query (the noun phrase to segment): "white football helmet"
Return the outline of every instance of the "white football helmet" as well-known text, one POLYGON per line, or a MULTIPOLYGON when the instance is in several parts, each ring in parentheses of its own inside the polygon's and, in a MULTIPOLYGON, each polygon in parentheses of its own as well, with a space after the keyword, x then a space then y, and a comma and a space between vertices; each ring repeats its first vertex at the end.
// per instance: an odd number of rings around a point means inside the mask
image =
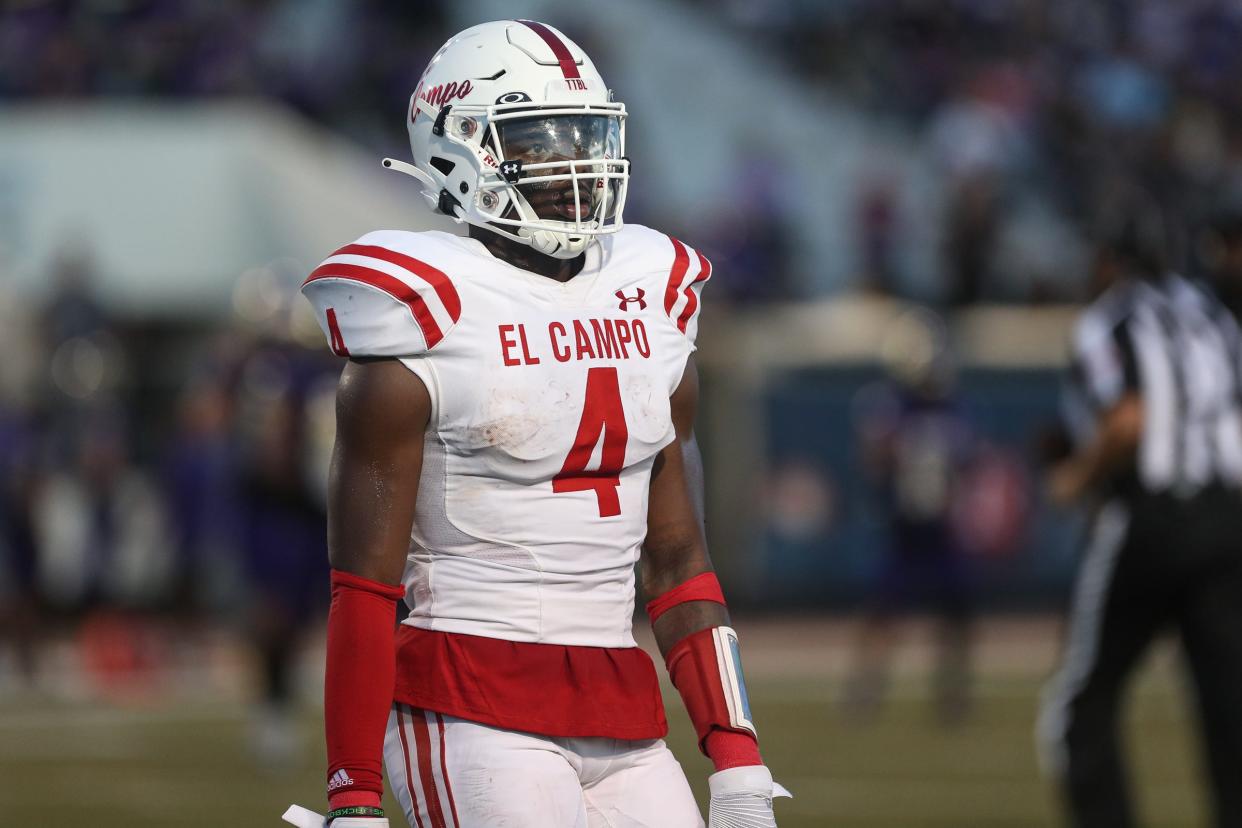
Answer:
POLYGON ((565 259, 579 255, 597 236, 615 232, 621 228, 629 175, 629 161, 624 155, 625 105, 615 101, 584 50, 553 28, 537 21, 495 21, 472 27, 449 39, 432 58, 410 100, 407 123, 414 164, 384 158, 384 165, 417 177, 433 207, 451 217, 525 243, 544 254, 565 259))

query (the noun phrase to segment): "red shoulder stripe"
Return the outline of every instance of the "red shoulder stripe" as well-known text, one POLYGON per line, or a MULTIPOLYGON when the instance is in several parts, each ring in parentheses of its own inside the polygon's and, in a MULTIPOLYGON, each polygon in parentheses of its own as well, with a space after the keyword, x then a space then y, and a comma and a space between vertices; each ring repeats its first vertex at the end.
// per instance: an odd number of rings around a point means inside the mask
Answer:
POLYGON ((669 238, 675 250, 675 257, 666 288, 664 301, 665 313, 671 317, 673 308, 677 300, 678 292, 689 265, 689 260, 686 248, 680 241, 670 236, 669 238))
POLYGON ((561 68, 564 78, 572 79, 581 77, 579 70, 566 44, 550 28, 543 24, 535 21, 522 19, 517 21, 525 25, 537 33, 551 49, 561 68))
POLYGON ((412 257, 383 247, 371 245, 350 244, 336 251, 333 255, 357 255, 375 258, 403 268, 427 282, 435 291, 453 322, 457 322, 461 314, 461 306, 460 297, 450 279, 445 273, 422 261, 412 257))
POLYGON ((324 278, 343 278, 371 286, 386 292, 395 299, 405 304, 421 328, 428 349, 432 348, 443 338, 443 334, 430 310, 420 295, 407 284, 385 272, 359 265, 340 263, 330 263, 322 265, 311 273, 304 284, 324 278))
POLYGON ((695 251, 699 261, 700 271, 692 281, 685 287, 684 291, 687 301, 685 306, 677 321, 677 326, 682 333, 686 332, 688 323, 698 309, 698 299, 693 289, 694 285, 709 279, 711 274, 711 264, 700 252, 695 251))

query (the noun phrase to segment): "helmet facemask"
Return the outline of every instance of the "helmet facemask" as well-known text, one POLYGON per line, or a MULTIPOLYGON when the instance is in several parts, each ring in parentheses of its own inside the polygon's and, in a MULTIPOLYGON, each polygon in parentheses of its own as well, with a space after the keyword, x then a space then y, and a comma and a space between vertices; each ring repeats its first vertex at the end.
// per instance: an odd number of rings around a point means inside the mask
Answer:
POLYGON ((566 259, 580 255, 595 237, 620 230, 629 176, 629 162, 624 156, 624 105, 619 103, 534 107, 528 102, 481 107, 464 105, 452 106, 443 119, 443 137, 477 162, 478 180, 461 206, 465 220, 526 244, 546 255, 566 259))
POLYGON ((495 172, 485 172, 480 188, 482 206, 502 192, 507 196, 508 208, 492 220, 494 224, 517 227, 517 235, 541 252, 557 258, 571 258, 582 252, 595 235, 619 229, 628 177, 628 162, 622 158, 622 116, 602 113, 554 114, 519 110, 497 116, 489 125, 500 164, 495 172))

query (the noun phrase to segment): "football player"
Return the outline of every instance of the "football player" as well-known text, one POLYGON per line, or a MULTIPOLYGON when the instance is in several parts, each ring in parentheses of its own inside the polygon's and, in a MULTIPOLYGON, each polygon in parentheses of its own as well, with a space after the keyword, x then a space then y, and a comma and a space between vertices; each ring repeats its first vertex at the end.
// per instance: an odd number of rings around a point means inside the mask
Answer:
MULTIPOLYGON (((409 823, 424 828, 491 826, 699 826, 703 823, 682 770, 662 740, 667 729, 655 669, 632 637, 637 560, 655 636, 705 752, 712 762, 710 825, 773 826, 772 797, 784 793, 762 763, 742 678, 739 648, 703 539, 700 461, 692 432, 698 380, 691 357, 710 264, 698 251, 651 229, 621 223, 630 171, 623 149, 625 112, 580 47, 551 26, 522 19, 477 25, 448 40, 425 69, 406 114, 414 163, 383 162, 418 179, 433 208, 469 226, 469 236, 379 230, 341 248, 315 269, 303 285, 334 352, 349 359, 341 377, 329 500, 329 556, 333 568, 325 695, 329 814, 335 828, 382 827, 380 756, 409 823), (403 598, 412 610, 393 638, 395 603, 403 598)), ((319 826, 323 818, 295 806, 286 819, 319 826)))
POLYGON ((938 711, 944 724, 958 724, 968 712, 974 595, 970 563, 954 513, 962 496, 963 482, 977 456, 978 442, 956 385, 954 359, 943 321, 932 312, 918 307, 896 318, 882 348, 888 377, 862 389, 855 398, 856 439, 864 470, 869 478, 889 536, 879 555, 857 640, 855 671, 846 685, 844 699, 852 715, 876 713, 884 697, 892 652, 898 643, 896 621, 912 609, 931 608, 935 618, 937 645, 934 686, 938 711))

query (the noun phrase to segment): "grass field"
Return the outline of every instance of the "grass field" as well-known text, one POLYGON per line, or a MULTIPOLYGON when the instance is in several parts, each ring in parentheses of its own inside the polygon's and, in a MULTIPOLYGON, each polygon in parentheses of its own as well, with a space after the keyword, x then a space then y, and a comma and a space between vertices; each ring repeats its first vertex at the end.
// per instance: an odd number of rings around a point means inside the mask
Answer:
MULTIPOLYGON (((752 653, 749 684, 767 761, 796 798, 778 802, 781 827, 846 826, 864 828, 961 828, 965 826, 1056 826, 1054 798, 1038 774, 1031 737, 1040 679, 1051 651, 1042 632, 1028 647, 1029 632, 985 635, 977 703, 971 719, 954 729, 938 725, 926 693, 922 672, 926 662, 917 641, 901 651, 892 695, 873 722, 852 721, 835 702, 846 634, 836 625, 739 625, 752 653)), ((317 710, 308 702, 299 725, 307 748, 299 765, 278 772, 258 768, 248 752, 248 718, 241 706, 204 699, 141 708, 58 703, 28 696, 0 703, 0 828, 156 828, 161 826, 274 827, 287 803, 322 804, 322 751, 317 710)), ((1129 709, 1127 731, 1134 754, 1135 783, 1146 825, 1168 827, 1204 824, 1191 724, 1166 654, 1142 672, 1129 709)), ((670 697, 671 744, 702 797, 710 765, 694 752, 689 726, 675 699, 670 697)))

